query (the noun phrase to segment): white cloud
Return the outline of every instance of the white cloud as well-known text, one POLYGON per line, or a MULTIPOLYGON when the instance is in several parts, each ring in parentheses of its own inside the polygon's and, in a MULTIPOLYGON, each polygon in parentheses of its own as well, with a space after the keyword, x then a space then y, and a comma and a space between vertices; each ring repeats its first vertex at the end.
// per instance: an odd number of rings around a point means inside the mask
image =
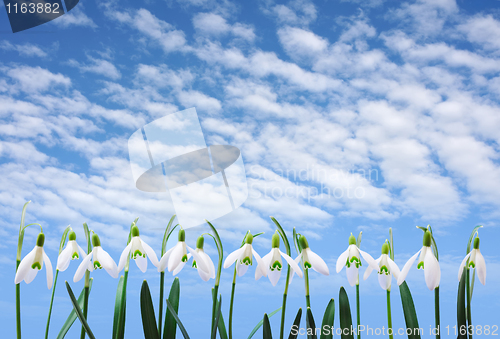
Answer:
POLYGON ((219 36, 221 35, 230 34, 236 37, 241 38, 248 41, 253 41, 255 38, 255 34, 252 27, 248 25, 237 23, 233 25, 227 23, 226 19, 219 15, 214 13, 198 13, 193 18, 193 24, 196 30, 202 34, 219 36))
POLYGON ((109 78, 116 80, 121 78, 121 74, 115 66, 110 62, 106 60, 102 59, 97 59, 87 56, 90 63, 87 64, 81 63, 73 59, 69 59, 68 63, 70 66, 77 67, 82 73, 89 72, 102 75, 109 78))
POLYGON ((21 56, 34 57, 46 57, 49 55, 45 51, 36 45, 30 43, 20 44, 13 44, 5 39, 4 41, 0 42, 0 49, 8 51, 17 51, 21 56))
POLYGON ((46 91, 55 86, 61 85, 68 88, 71 84, 71 79, 59 73, 55 74, 38 66, 37 67, 23 66, 7 69, 6 74, 11 78, 17 82, 16 88, 28 93, 46 91))
POLYGON ((58 26, 63 28, 67 28, 71 26, 79 26, 86 27, 97 28, 97 26, 92 19, 85 14, 82 9, 82 5, 79 5, 69 12, 53 21, 52 22, 58 26))
POLYGON ((464 33, 465 33, 469 41, 480 44, 485 50, 496 50, 500 49, 500 22, 492 17, 492 15, 478 15, 467 20, 465 23, 458 25, 458 29, 464 33))

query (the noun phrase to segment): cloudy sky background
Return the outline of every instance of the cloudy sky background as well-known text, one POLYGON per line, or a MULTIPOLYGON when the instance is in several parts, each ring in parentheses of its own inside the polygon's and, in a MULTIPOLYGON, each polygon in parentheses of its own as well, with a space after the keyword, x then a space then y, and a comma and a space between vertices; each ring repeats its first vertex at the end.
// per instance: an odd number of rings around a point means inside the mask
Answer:
MULTIPOLYGON (((474 324, 500 326, 494 314, 500 309, 500 256, 494 251, 499 238, 500 176, 500 15, 497 1, 430 0, 408 1, 263 1, 234 3, 208 0, 172 1, 85 1, 64 17, 27 31, 11 34, 5 9, 1 8, 0 39, 0 234, 0 285, 5 292, 0 298, 8 337, 14 337, 15 294, 13 281, 20 215, 23 204, 30 199, 26 221, 41 223, 47 236, 46 249, 55 267, 61 231, 71 223, 82 245, 82 222, 98 233, 104 246, 117 261, 126 241, 129 225, 137 216, 144 239, 159 253, 164 226, 175 212, 168 193, 145 193, 135 189, 128 157, 127 140, 133 132, 155 119, 195 106, 208 145, 227 144, 240 148, 246 168, 250 198, 232 214, 213 221, 223 238, 226 254, 236 249, 246 231, 267 232, 254 243, 261 256, 268 252, 274 227, 268 216, 275 216, 290 235, 293 227, 308 237, 312 249, 328 262, 331 276, 311 275, 312 306, 318 323, 330 297, 337 301, 339 286, 345 286, 353 303, 356 297, 343 272, 334 274, 335 259, 346 249, 348 234, 363 231, 363 248, 377 258, 390 226, 394 229, 396 261, 401 267, 421 246, 421 233, 414 225, 433 225, 443 270, 441 288, 442 327, 456 325, 457 272, 472 228, 481 223, 481 248, 488 266, 487 285, 475 284, 473 314, 474 324)), ((234 325, 239 337, 246 336, 263 315, 281 306, 284 280, 274 288, 265 278, 255 283, 252 270, 237 282, 234 325)), ((181 272, 181 315, 192 338, 208 335, 211 283, 203 283, 192 269, 181 272)), ((117 282, 101 271, 94 273, 94 286, 90 300, 90 325, 98 337, 109 337, 112 327, 112 313, 117 282)), ((42 276, 29 285, 22 284, 23 333, 30 337, 42 336, 50 297, 42 276)), ((138 292, 143 279, 148 279, 156 304, 159 278, 152 267, 143 275, 133 264, 130 274, 127 338, 142 336, 138 292)), ((361 283, 363 322, 372 327, 386 326, 384 294, 374 276, 361 283)), ((414 295, 420 324, 427 331, 433 323, 433 294, 426 288, 422 272, 412 269, 407 281, 414 295)), ((71 279, 78 265, 74 263, 59 278, 51 335, 55 336, 71 308, 62 281, 71 279)), ((291 323, 298 307, 304 307, 303 282, 296 278, 291 286, 287 323, 291 323)), ((404 327, 398 290, 393 288, 393 327, 404 327)), ((232 270, 222 273, 223 309, 227 318, 232 270)), ((36 228, 26 232, 23 257, 35 243, 36 228)), ((193 247, 197 235, 208 230, 205 226, 187 231, 187 240, 193 247)), ((216 261, 215 247, 207 241, 207 250, 216 261)), ((279 324, 278 316, 271 321, 277 335, 279 324)), ((83 282, 71 286, 79 292, 83 282)))

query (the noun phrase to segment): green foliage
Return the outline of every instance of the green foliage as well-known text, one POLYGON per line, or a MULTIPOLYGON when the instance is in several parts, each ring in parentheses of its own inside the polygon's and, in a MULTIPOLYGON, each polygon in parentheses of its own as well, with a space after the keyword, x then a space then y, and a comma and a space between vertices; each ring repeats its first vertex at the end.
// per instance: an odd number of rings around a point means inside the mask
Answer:
POLYGON ((315 322, 313 317, 312 310, 308 306, 306 313, 306 325, 308 336, 307 334, 308 339, 317 339, 315 322))
POLYGON ((466 304, 466 269, 463 269, 462 276, 459 283, 457 301, 457 327, 458 335, 457 339, 467 339, 467 327, 466 304))
POLYGON ((272 339, 272 333, 268 315, 265 312, 263 320, 263 339, 272 339))
MULTIPOLYGON (((264 322, 264 320, 260 320, 250 333, 247 339, 249 339, 253 337, 253 336, 263 324, 264 322)), ((279 308, 275 310, 268 315, 268 318, 272 317, 274 315, 281 310, 281 307, 279 307, 279 308)))
MULTIPOLYGON (((170 310, 171 309, 167 309, 165 317, 164 329, 163 335, 163 339, 175 339, 176 335, 176 331, 177 327, 175 318, 170 310)), ((172 306, 176 314, 177 314, 179 308, 180 290, 180 283, 178 278, 176 277, 172 283, 171 288, 169 294, 168 300, 172 306)))
MULTIPOLYGON (((56 339, 62 339, 64 338, 76 319, 77 315, 74 309, 70 312, 70 313, 67 319, 63 325, 56 339)), ((84 290, 83 288, 78 298, 77 302, 80 308, 84 307, 83 306, 84 300, 84 290)), ((93 279, 91 278, 89 282, 89 291, 92 287, 93 279)))
POLYGON ((168 299, 166 301, 168 310, 172 313, 172 315, 177 323, 178 326, 185 339, 189 339, 189 336, 178 316, 177 313, 172 305, 168 299))
POLYGON ((334 323, 335 305, 333 297, 328 304, 325 310, 322 323, 321 329, 322 329, 320 337, 320 339, 332 339, 333 337, 333 331, 329 331, 329 334, 324 334, 323 328, 328 325, 329 329, 333 327, 334 323))
POLYGON ((406 332, 412 332, 408 336, 409 339, 420 339, 419 328, 417 316, 411 293, 408 287, 406 282, 404 282, 399 286, 402 303, 405 320, 407 330, 408 328, 413 330, 406 332))
POLYGON ((300 323, 302 312, 302 308, 299 308, 291 329, 288 339, 296 339, 298 334, 298 330, 296 335, 291 332, 294 332, 293 329, 298 329, 300 323))
POLYGON ((353 333, 351 332, 352 328, 352 320, 350 306, 347 294, 344 288, 341 286, 339 294, 339 309, 340 327, 342 331, 341 338, 344 339, 353 339, 354 337, 353 333))
POLYGON ((95 339, 95 337, 92 332, 84 316, 81 308, 78 303, 77 299, 76 299, 70 286, 68 282, 66 280, 66 285, 68 292, 71 301, 77 316, 82 324, 82 326, 89 337, 91 339, 95 339))
POLYGON ((150 292, 149 287, 146 280, 144 280, 141 288, 140 297, 140 304, 144 335, 145 339, 159 339, 159 335, 158 335, 156 319, 150 292))

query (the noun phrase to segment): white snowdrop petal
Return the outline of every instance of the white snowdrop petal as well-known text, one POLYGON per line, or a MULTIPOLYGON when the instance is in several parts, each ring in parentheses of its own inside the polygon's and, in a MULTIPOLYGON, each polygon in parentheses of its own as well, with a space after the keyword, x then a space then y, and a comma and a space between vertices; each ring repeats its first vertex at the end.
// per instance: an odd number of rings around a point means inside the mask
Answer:
POLYGON ((411 267, 415 261, 421 250, 420 250, 408 260, 404 266, 398 278, 397 283, 399 285, 401 285, 404 281, 411 267))
POLYGON ((47 283, 48 289, 51 289, 53 281, 53 272, 52 265, 49 258, 45 252, 44 250, 43 253, 43 260, 46 267, 46 273, 47 283))

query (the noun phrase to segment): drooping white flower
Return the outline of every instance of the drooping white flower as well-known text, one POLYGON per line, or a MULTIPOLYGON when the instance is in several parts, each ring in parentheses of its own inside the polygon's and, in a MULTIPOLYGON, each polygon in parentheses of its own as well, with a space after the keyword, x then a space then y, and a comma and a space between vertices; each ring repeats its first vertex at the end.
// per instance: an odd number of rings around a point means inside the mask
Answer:
POLYGON ((159 267, 159 262, 155 252, 145 241, 141 239, 139 235, 139 231, 138 227, 134 225, 131 231, 132 237, 130 243, 126 246, 121 255, 118 266, 118 273, 125 267, 128 255, 131 255, 131 258, 135 260, 137 267, 144 273, 147 269, 147 256, 155 267, 159 267))
MULTIPOLYGON (((301 248, 302 248, 301 252, 298 257, 293 261, 298 264, 302 259, 304 271, 311 268, 317 272, 325 275, 329 275, 329 271, 328 267, 322 258, 310 249, 308 242, 305 236, 301 235, 299 239, 299 243, 301 248)), ((295 271, 292 271, 289 282, 291 284, 295 271)))
MULTIPOLYGON (((382 247, 382 253, 380 257, 376 261, 379 267, 378 274, 378 280, 381 287, 385 290, 391 291, 391 287, 392 275, 397 279, 398 279, 400 272, 399 268, 393 260, 388 256, 389 250, 389 245, 386 240, 382 247)), ((368 266, 364 274, 364 280, 366 280, 373 270, 373 266, 368 266)))
POLYGON ((100 269, 104 268, 110 276, 114 278, 118 278, 118 273, 117 266, 115 262, 107 252, 101 247, 100 240, 97 234, 94 233, 92 236, 92 243, 93 247, 92 252, 85 257, 75 273, 73 280, 74 282, 78 282, 84 275, 87 269, 91 272, 95 269, 100 269))
MULTIPOLYGON (((215 279, 215 267, 210 257, 205 253, 203 248, 204 246, 204 237, 200 236, 197 240, 196 248, 195 251, 199 257, 197 262, 197 260, 193 258, 192 267, 196 268, 200 277, 205 281, 208 281, 210 278, 215 279), (209 271, 204 271, 201 267, 207 267, 209 271), (204 261, 202 265, 199 265, 200 261, 204 261)), ((188 260, 186 262, 182 262, 174 269, 173 274, 174 276, 178 274, 182 269, 187 262, 193 256, 190 252, 187 255, 188 260)))
MULTIPOLYGON (((270 252, 262 258, 263 263, 267 269, 267 275, 273 286, 277 286, 276 285, 281 275, 282 267, 283 267, 281 258, 283 257, 292 269, 292 274, 297 273, 301 279, 303 275, 299 266, 291 257, 284 253, 279 250, 279 246, 280 238, 276 232, 272 237, 272 248, 270 252)), ((256 280, 260 279, 263 275, 261 270, 256 270, 255 276, 256 280)))
POLYGON ((23 280, 28 284, 33 281, 37 274, 43 267, 44 262, 46 266, 46 270, 47 286, 49 290, 52 286, 53 280, 53 272, 51 263, 43 248, 44 242, 45 237, 43 233, 39 233, 37 238, 36 245, 33 250, 26 255, 21 261, 16 273, 15 278, 15 284, 19 284, 23 280))
POLYGON ((62 272, 66 270, 72 260, 80 258, 80 254, 83 258, 88 254, 76 243, 76 234, 74 231, 70 231, 69 236, 68 235, 69 240, 64 250, 59 254, 57 262, 56 269, 62 272))
POLYGON ((398 285, 401 285, 404 281, 412 265, 420 252, 420 255, 417 267, 419 269, 423 269, 425 277, 426 284, 429 290, 433 290, 439 286, 441 274, 440 270, 440 266, 438 261, 435 256, 431 248, 431 239, 432 235, 428 230, 424 234, 423 243, 423 247, 414 255, 410 258, 404 266, 398 279, 398 285))
POLYGON ((486 266, 484 258, 479 249, 479 236, 474 239, 473 249, 466 256, 461 263, 458 274, 458 278, 460 282, 462 274, 464 268, 468 259, 468 266, 476 269, 478 277, 481 283, 485 286, 486 272, 486 266))
POLYGON ((206 272, 210 271, 205 262, 201 257, 195 250, 185 244, 185 231, 181 228, 179 231, 177 244, 163 255, 159 263, 158 268, 158 272, 163 272, 167 267, 169 272, 174 271, 174 275, 178 274, 182 269, 189 258, 188 255, 188 251, 193 257, 200 269, 206 272))
POLYGON ((351 234, 349 238, 349 245, 346 251, 343 252, 339 257, 336 263, 336 272, 339 273, 345 265, 346 267, 346 274, 350 285, 354 286, 359 284, 359 267, 362 266, 361 257, 368 263, 369 267, 378 271, 378 265, 371 255, 359 249, 356 244, 356 238, 351 234))
POLYGON ((224 263, 224 268, 228 268, 236 261, 236 269, 238 276, 242 276, 247 272, 248 268, 253 262, 252 258, 255 257, 257 262, 257 266, 256 270, 260 270, 263 276, 267 276, 267 272, 266 267, 262 259, 258 254, 252 247, 253 238, 252 234, 248 233, 245 239, 245 244, 241 247, 228 255, 224 263))

